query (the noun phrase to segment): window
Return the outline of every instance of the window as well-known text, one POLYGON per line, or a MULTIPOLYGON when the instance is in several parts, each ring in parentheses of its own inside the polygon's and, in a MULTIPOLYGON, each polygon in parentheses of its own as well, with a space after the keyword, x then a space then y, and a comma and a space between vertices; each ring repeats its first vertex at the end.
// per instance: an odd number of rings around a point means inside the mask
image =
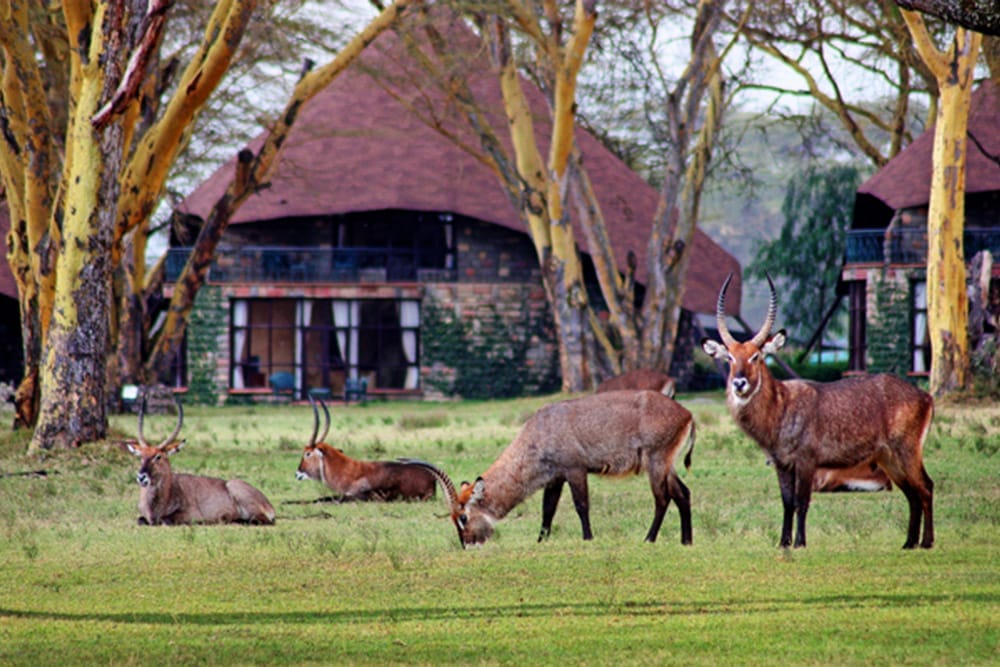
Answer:
POLYGON ((914 281, 911 286, 911 373, 929 373, 931 360, 931 351, 928 330, 927 305, 927 290, 925 281, 914 281))
POLYGON ((411 390, 419 388, 419 339, 420 309, 418 300, 373 299, 369 300, 335 299, 236 299, 231 302, 231 362, 230 387, 234 390, 268 388, 271 375, 281 372, 293 375, 296 396, 302 396, 308 388, 329 388, 332 395, 341 395, 347 378, 366 377, 369 389, 394 389, 411 390))

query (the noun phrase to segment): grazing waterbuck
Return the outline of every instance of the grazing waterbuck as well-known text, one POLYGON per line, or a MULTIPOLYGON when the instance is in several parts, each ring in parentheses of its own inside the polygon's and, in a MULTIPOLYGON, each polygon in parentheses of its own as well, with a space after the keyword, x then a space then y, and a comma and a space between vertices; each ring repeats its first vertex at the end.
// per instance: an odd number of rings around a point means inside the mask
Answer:
POLYGON ((541 408, 526 423, 514 440, 473 484, 463 483, 457 492, 449 476, 431 463, 409 460, 425 467, 435 475, 445 491, 462 546, 482 544, 493 534, 495 523, 537 490, 544 489, 542 526, 539 541, 548 535, 563 485, 568 483, 581 524, 583 540, 593 539, 589 516, 588 474, 620 476, 647 472, 654 499, 654 518, 645 540, 655 542, 670 500, 676 503, 680 516, 682 544, 692 544, 692 534, 689 490, 679 478, 674 467, 676 459, 686 444, 685 466, 690 467, 695 428, 691 413, 672 399, 654 391, 614 391, 556 403, 541 408))
POLYGON ((806 517, 818 468, 846 468, 876 464, 902 490, 909 503, 909 525, 904 549, 917 546, 923 516, 923 535, 919 546, 930 549, 934 541, 932 505, 933 483, 923 465, 923 448, 934 411, 932 396, 896 376, 885 374, 852 377, 827 383, 798 380, 776 381, 765 363, 766 355, 775 353, 786 341, 785 330, 770 334, 776 318, 777 296, 771 279, 769 309, 763 326, 748 342, 736 342, 725 324, 724 307, 726 291, 732 278, 731 273, 721 288, 717 303, 717 324, 721 343, 707 338, 702 341, 702 348, 710 357, 730 363, 726 391, 728 409, 742 430, 756 441, 776 468, 784 511, 780 546, 791 546, 793 514, 797 519, 794 547, 806 547, 806 517))

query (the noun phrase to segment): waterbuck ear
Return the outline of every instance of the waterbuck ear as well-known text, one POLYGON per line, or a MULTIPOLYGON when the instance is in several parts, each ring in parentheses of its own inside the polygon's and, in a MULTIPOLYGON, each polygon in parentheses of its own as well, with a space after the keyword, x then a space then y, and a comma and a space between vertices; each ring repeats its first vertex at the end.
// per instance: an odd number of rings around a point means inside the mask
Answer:
POLYGON ((701 342, 701 346, 704 352, 711 357, 724 360, 728 358, 728 351, 722 343, 705 337, 701 342))
POLYGON ((785 330, 781 329, 770 337, 761 350, 766 354, 773 354, 783 347, 787 339, 787 335, 785 330))
POLYGON ((163 451, 169 456, 171 456, 182 448, 186 444, 186 440, 178 440, 166 446, 163 451))
POLYGON ((482 477, 478 477, 473 487, 472 495, 469 502, 477 502, 482 499, 485 488, 485 482, 482 477))
POLYGON ((140 450, 133 444, 127 442, 125 444, 128 451, 134 455, 141 458, 142 454, 140 450))

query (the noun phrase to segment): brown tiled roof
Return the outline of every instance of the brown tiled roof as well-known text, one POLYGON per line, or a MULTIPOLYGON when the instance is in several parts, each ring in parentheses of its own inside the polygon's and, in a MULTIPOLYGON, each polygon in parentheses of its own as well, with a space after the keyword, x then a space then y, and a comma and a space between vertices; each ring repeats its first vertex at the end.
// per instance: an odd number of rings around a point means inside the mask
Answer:
MULTIPOLYGON (((932 170, 933 128, 932 126, 859 187, 858 193, 871 195, 895 210, 920 206, 929 203, 932 170)), ((1000 191, 1000 94, 994 84, 988 80, 981 84, 972 96, 968 127, 966 178, 966 193, 1000 191)))
MULTIPOLYGON (((0 295, 16 299, 18 298, 18 292, 16 282, 6 257, 6 252, 4 252, 2 261, 0 259, 0 295)), ((11 225, 10 220, 9 213, 6 201, 0 200, 0 238, 6 240, 11 225)))
MULTIPOLYGON (((305 105, 287 140, 268 187, 247 199, 230 223, 388 209, 453 212, 525 232, 525 226, 492 171, 408 110, 396 97, 417 101, 435 96, 434 91, 418 90, 418 84, 395 85, 390 95, 385 72, 399 72, 397 37, 386 33, 375 42, 358 65, 351 67, 305 105)), ((658 204, 658 193, 587 132, 579 130, 576 138, 602 208, 621 268, 625 266, 625 254, 631 249, 640 257, 638 279, 644 282, 647 235, 658 204)), ((717 289, 730 271, 740 276, 739 262, 699 230, 694 241, 683 305, 690 311, 714 313, 717 289)), ((209 177, 180 207, 181 211, 203 216, 233 177, 232 160, 209 177)), ((494 75, 480 74, 472 79, 479 99, 486 99, 498 115, 503 109, 494 75)), ((474 145, 479 145, 462 123, 445 117, 440 122, 474 145)), ((741 285, 735 281, 727 307, 733 315, 739 312, 741 285)), ((550 123, 539 114, 535 124, 539 135, 546 136, 550 123)), ((538 92, 531 90, 536 110, 545 108, 538 92)), ((578 224, 575 235, 582 248, 588 245, 578 224)), ((502 133, 506 123, 498 117, 493 123, 502 133)))

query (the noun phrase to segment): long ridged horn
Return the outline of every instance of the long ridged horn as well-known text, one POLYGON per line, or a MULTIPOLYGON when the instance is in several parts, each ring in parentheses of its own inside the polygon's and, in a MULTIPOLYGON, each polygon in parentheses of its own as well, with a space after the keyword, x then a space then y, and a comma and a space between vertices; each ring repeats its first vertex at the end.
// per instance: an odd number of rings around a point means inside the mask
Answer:
POLYGON ((139 444, 145 447, 149 447, 150 446, 146 440, 143 433, 144 414, 146 401, 146 397, 145 388, 140 389, 140 394, 138 402, 137 421, 137 436, 139 444))
POLYGON ((331 425, 331 420, 329 411, 327 406, 322 398, 317 398, 318 401, 323 410, 325 417, 325 426, 322 434, 319 438, 319 442, 325 442, 331 425))
POLYGON ((453 510, 457 510, 459 506, 458 497, 455 487, 448 475, 431 463, 419 459, 401 458, 397 460, 403 464, 418 466, 430 472, 438 481, 441 485, 453 510))
POLYGON ((769 285, 770 295, 767 315, 763 326, 753 338, 751 342, 759 348, 762 347, 769 337, 776 318, 777 310, 777 298, 775 289, 772 281, 769 275, 765 274, 769 285))
POLYGON ((734 273, 729 273, 720 291, 717 302, 717 310, 716 315, 718 332, 722 342, 727 348, 737 343, 731 334, 725 322, 725 295, 734 273))
POLYGON ((183 423, 183 407, 178 397, 174 394, 174 400, 177 410, 177 414, 178 416, 176 425, 172 433, 156 447, 161 449, 175 441, 180 433, 183 423))
POLYGON ((307 396, 314 414, 314 428, 311 437, 307 446, 314 446, 317 442, 317 437, 319 429, 319 413, 316 405, 315 400, 311 394, 307 392, 307 396))

